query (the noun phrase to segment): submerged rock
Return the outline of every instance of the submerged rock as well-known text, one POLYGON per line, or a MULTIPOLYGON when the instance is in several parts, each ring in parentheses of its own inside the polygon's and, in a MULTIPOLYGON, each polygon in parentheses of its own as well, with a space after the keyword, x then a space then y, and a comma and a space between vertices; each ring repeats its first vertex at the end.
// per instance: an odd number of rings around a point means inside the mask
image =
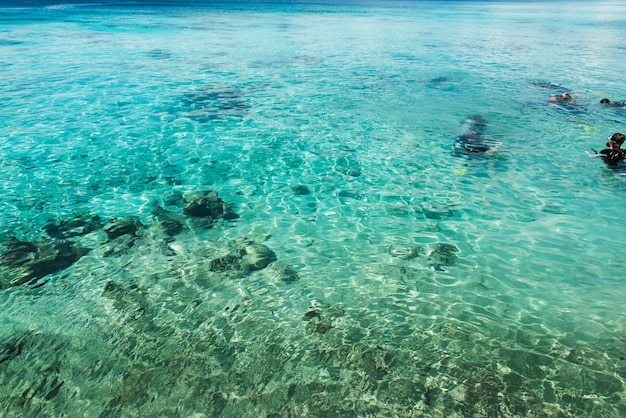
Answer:
POLYGON ((112 281, 108 281, 105 286, 102 295, 105 297, 114 301, 114 307, 119 311, 124 313, 128 319, 135 320, 139 319, 147 309, 146 292, 134 283, 129 286, 123 286, 112 281))
POLYGON ((3 416, 9 416, 13 417, 33 415, 26 412, 33 409, 41 410, 49 405, 65 402, 67 398, 63 395, 62 389, 68 377, 65 360, 67 353, 72 353, 70 339, 61 333, 47 333, 34 326, 14 327, 11 332, 5 333, 0 337, 0 380, 3 386, 2 405, 3 416), (28 373, 28 378, 23 374, 28 373))
POLYGON ((62 239, 85 235, 101 228, 102 226, 102 220, 98 215, 86 214, 78 214, 75 218, 69 219, 58 219, 47 224, 43 228, 48 235, 52 238, 57 238, 62 239))
POLYGON ((303 185, 295 185, 297 186, 292 186, 292 190, 295 196, 296 195, 307 195, 311 194, 311 192, 309 188, 307 186, 303 185))
POLYGON ((279 278, 282 282, 289 283, 299 280, 299 276, 296 270, 290 266, 281 262, 276 262, 273 266, 273 270, 275 270, 279 278))
POLYGON ((444 243, 437 243, 434 248, 429 257, 429 264, 437 270, 442 271, 444 266, 449 266, 454 264, 457 258, 456 253, 460 251, 454 244, 444 243))
POLYGON ((183 95, 181 102, 183 109, 182 115, 191 119, 201 122, 207 122, 213 120, 224 118, 243 118, 248 112, 251 106, 243 97, 243 93, 240 89, 230 86, 225 86, 215 85, 213 86, 205 86, 197 90, 189 92, 183 95))
POLYGON ((314 306, 310 306, 307 311, 304 315, 303 320, 307 321, 306 328, 307 331, 312 332, 323 334, 329 331, 333 327, 332 322, 330 318, 324 316, 322 310, 314 306))
POLYGON ((421 206, 416 208, 416 212, 420 214, 426 219, 437 220, 453 218, 459 215, 459 210, 455 207, 448 206, 442 205, 444 206, 428 205, 425 204, 421 206))
POLYGON ((169 206, 180 206, 180 205, 183 200, 183 193, 177 190, 172 190, 168 192, 162 197, 164 205, 169 206))
POLYGON ((268 266, 271 262, 276 260, 275 253, 271 249, 266 246, 262 244, 253 243, 244 247, 243 262, 248 266, 249 270, 254 271, 263 269, 268 266))
POLYGON ((208 190, 206 191, 186 193, 183 197, 183 213, 188 216, 197 217, 208 217, 216 219, 224 214, 225 208, 224 202, 217 192, 212 190, 208 190))
POLYGON ((64 269, 68 267, 90 251, 90 249, 82 247, 71 241, 61 240, 47 243, 27 242, 15 239, 1 245, 3 253, 0 257, 0 266, 8 270, 0 269, 0 287, 24 284, 64 269))
POLYGON ((184 214, 191 217, 208 217, 216 219, 225 213, 225 205, 223 200, 219 196, 217 192, 209 190, 210 191, 199 191, 186 193, 183 198, 184 202, 183 211, 184 214))
POLYGON ((123 255, 129 251, 136 244, 137 238, 128 234, 124 234, 104 244, 99 250, 104 257, 117 256, 123 255))
POLYGON ((163 219, 158 219, 158 224, 164 231, 168 236, 173 236, 177 235, 182 232, 184 228, 182 223, 176 219, 168 218, 163 219))
POLYGON ((152 213, 156 220, 157 225, 162 229, 165 234, 171 237, 177 235, 183 231, 184 225, 182 221, 178 219, 177 214, 167 210, 157 205, 156 204, 152 213))
POLYGON ((345 314, 345 312, 341 306, 331 306, 326 309, 322 309, 317 302, 313 302, 308 308, 302 319, 307 322, 305 327, 307 331, 324 334, 334 327, 332 320, 345 314))
POLYGON ((210 264, 210 271, 216 272, 237 271, 243 271, 244 269, 242 264, 241 259, 238 255, 230 254, 223 257, 220 257, 212 260, 210 264))
POLYGON ((338 172, 351 177, 359 177, 362 173, 361 164, 356 160, 351 158, 343 157, 339 157, 335 163, 335 170, 338 172))
POLYGON ((343 198, 347 198, 360 200, 364 200, 363 196, 359 191, 353 190, 341 190, 337 192, 337 196, 343 198))
POLYGON ((143 225, 136 216, 129 216, 127 217, 123 217, 117 218, 113 220, 103 228, 106 233, 109 240, 113 240, 123 235, 129 235, 135 237, 138 231, 143 225))
POLYGON ((210 265, 210 271, 224 273, 228 273, 233 278, 242 277, 253 271, 261 270, 267 267, 271 263, 276 260, 276 255, 271 249, 262 244, 254 243, 248 240, 241 241, 235 241, 228 254, 211 260, 210 265))
POLYGON ((211 220, 217 220, 218 218, 231 219, 237 218, 236 216, 219 196, 217 192, 212 190, 200 191, 189 192, 184 195, 183 200, 184 201, 183 212, 186 216, 193 217, 209 218, 211 220))

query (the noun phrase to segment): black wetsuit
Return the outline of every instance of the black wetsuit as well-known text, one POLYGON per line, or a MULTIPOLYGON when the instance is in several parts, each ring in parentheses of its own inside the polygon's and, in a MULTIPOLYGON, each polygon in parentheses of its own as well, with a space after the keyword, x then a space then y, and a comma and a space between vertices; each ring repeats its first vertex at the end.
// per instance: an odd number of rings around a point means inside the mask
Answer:
POLYGON ((454 151, 458 154, 475 155, 484 153, 490 150, 491 146, 483 137, 483 133, 487 127, 487 123, 483 117, 478 115, 474 115, 465 120, 462 127, 463 133, 456 138, 454 145, 454 151))
POLYGON ((472 132, 465 134, 461 135, 456 139, 454 147, 456 152, 472 154, 481 153, 481 154, 487 152, 491 147, 483 141, 481 133, 472 132))
POLYGON ((609 101, 609 102, 602 103, 604 106, 614 108, 619 108, 621 109, 626 108, 626 101, 622 100, 623 101, 613 102, 609 101))
POLYGON ((531 82, 530 84, 543 89, 547 89, 563 93, 567 92, 572 90, 557 84, 541 82, 531 82))
POLYGON ((626 150, 622 149, 604 149, 599 152, 600 156, 606 164, 611 167, 617 167, 620 162, 626 159, 626 150))
POLYGON ((550 103, 567 112, 574 115, 582 115, 587 113, 587 110, 585 106, 578 104, 572 99, 565 100, 559 98, 555 101, 550 100, 550 103))

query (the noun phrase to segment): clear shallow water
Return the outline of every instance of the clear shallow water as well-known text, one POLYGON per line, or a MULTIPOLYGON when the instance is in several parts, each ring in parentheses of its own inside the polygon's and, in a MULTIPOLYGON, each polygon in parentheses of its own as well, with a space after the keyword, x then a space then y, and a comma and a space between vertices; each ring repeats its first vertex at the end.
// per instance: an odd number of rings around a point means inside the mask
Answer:
MULTIPOLYGON (((220 5, 108 7, 102 5, 7 8, 0 13, 0 220, 4 241, 58 242, 44 226, 81 217, 101 217, 94 230, 66 238, 92 251, 68 266, 27 285, 7 286, 0 293, 0 398, 5 416, 623 416, 626 343, 624 261, 626 181, 583 152, 602 148, 607 136, 623 129, 626 113, 599 107, 600 98, 626 99, 623 5, 616 4, 418 3, 220 5), (492 156, 476 160, 451 153, 466 118, 479 113, 489 122, 484 136, 502 144, 492 156), (214 189, 239 218, 206 224, 183 215, 184 193, 214 189), (242 254, 255 243, 273 250, 276 260, 260 270, 216 269, 215 261, 242 254), (535 81, 564 85, 585 109, 570 112, 547 104, 551 91, 530 84, 535 81), (110 241, 102 228, 111 219, 135 215, 144 226, 132 238, 127 235, 110 241), (171 238, 158 224, 156 204, 186 226, 171 238)), ((19 274, 6 264, 1 270, 6 281, 19 274)))

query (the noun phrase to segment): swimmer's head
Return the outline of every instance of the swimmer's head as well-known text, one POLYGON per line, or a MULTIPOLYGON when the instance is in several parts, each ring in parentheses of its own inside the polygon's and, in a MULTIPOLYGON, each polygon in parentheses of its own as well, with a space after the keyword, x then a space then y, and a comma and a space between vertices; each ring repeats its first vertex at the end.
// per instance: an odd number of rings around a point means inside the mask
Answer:
POLYGON ((572 99, 571 95, 567 92, 565 92, 560 95, 560 100, 565 101, 570 100, 572 99))
POLYGON ((607 98, 604 98, 600 100, 600 103, 603 104, 609 104, 610 102, 611 101, 607 98))
POLYGON ((621 145, 625 142, 626 138, 625 134, 619 133, 614 133, 613 135, 609 137, 608 143, 607 141, 607 146, 612 149, 620 149, 621 145))

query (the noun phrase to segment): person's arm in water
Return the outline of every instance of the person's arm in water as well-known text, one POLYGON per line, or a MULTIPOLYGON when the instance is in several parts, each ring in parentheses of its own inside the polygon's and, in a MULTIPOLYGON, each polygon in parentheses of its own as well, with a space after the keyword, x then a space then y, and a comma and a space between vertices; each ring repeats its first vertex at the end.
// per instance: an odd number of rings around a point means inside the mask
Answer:
POLYGON ((616 149, 618 150, 604 149, 598 153, 592 154, 586 151, 587 155, 591 158, 602 158, 603 160, 608 166, 613 167, 617 166, 620 162, 626 159, 626 150, 616 149))
POLYGON ((496 142, 493 147, 492 147, 485 152, 486 155, 492 155, 495 151, 499 150, 498 149, 502 144, 502 142, 496 142))
POLYGON ((591 150, 595 152, 592 154, 591 152, 587 151, 585 151, 586 155, 591 158, 601 158, 605 155, 601 154, 600 154, 595 150, 593 149, 591 150))

